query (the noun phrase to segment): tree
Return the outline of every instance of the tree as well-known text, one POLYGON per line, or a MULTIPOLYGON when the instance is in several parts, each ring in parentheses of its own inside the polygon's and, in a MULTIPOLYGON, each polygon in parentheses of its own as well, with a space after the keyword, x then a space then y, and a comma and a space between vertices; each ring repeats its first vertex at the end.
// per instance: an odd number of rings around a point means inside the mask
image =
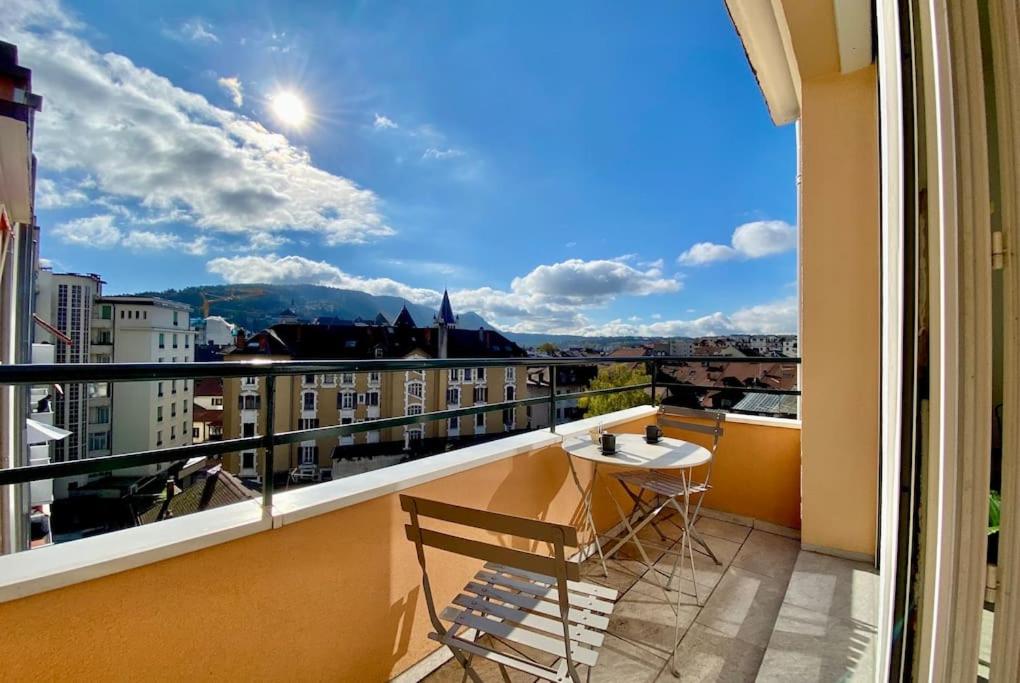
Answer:
MULTIPOLYGON (((643 388, 634 390, 582 397, 579 401, 580 407, 586 409, 585 417, 592 417, 648 403, 649 397, 643 388)), ((588 388, 592 390, 604 389, 650 383, 650 377, 641 368, 632 368, 622 364, 618 364, 605 368, 600 368, 597 376, 590 381, 588 388)))
POLYGON ((551 342, 544 342, 537 347, 537 350, 547 355, 551 355, 557 351, 558 351, 558 347, 551 342))

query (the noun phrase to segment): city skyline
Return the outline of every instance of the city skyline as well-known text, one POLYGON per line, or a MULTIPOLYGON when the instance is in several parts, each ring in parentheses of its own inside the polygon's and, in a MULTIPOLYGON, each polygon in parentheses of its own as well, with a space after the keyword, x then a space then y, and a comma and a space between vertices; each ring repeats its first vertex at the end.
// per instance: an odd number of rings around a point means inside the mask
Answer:
POLYGON ((797 332, 794 130, 772 126, 724 7, 651 7, 639 18, 618 15, 610 8, 545 8, 540 17, 493 7, 457 13, 430 7, 299 9, 280 17, 267 5, 245 14, 187 3, 136 13, 125 3, 46 3, 14 8, 10 39, 33 64, 35 90, 45 98, 36 133, 43 257, 58 270, 101 272, 115 293, 234 282, 308 282, 403 297, 433 307, 446 286, 458 311, 474 311, 505 331, 656 336, 797 332))

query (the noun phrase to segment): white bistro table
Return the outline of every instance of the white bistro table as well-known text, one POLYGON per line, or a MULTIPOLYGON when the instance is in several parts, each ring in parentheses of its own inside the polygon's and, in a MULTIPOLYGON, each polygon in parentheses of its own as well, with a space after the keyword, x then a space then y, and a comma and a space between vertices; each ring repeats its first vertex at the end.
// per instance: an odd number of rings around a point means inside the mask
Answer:
MULTIPOLYGON (((678 511, 683 521, 684 534, 676 561, 681 560, 688 552, 696 601, 700 606, 694 562, 693 540, 703 546, 718 564, 717 559, 694 528, 690 507, 689 495, 685 493, 683 506, 672 497, 661 497, 658 505, 648 510, 640 504, 640 491, 636 496, 628 492, 635 501, 635 513, 644 512, 640 520, 632 520, 624 511, 608 486, 602 483, 614 504, 627 533, 604 554, 591 511, 592 496, 596 481, 600 481, 598 474, 599 465, 660 471, 664 471, 680 479, 684 492, 689 490, 691 469, 712 461, 712 453, 702 446, 678 439, 664 437, 654 444, 647 443, 641 434, 616 434, 617 451, 612 454, 603 454, 601 445, 592 443, 588 435, 564 440, 563 447, 567 452, 573 478, 583 498, 584 514, 600 557, 604 573, 608 576, 605 558, 610 557, 627 542, 634 542, 645 564, 657 578, 659 573, 648 556, 637 534, 646 525, 652 522, 665 507, 671 506, 678 511), (574 467, 574 457, 590 461, 594 464, 591 484, 587 488, 583 487, 574 467)), ((680 635, 680 613, 681 585, 677 585, 675 612, 676 616, 673 653, 670 659, 670 668, 675 676, 679 676, 676 651, 680 635)), ((662 588, 668 592, 678 565, 675 560, 673 569, 662 588)))
MULTIPOLYGON (((605 559, 610 557, 626 543, 633 541, 646 565, 654 566, 636 534, 646 525, 651 522, 666 505, 661 505, 633 524, 607 485, 602 483, 615 507, 628 533, 607 551, 603 551, 592 515, 592 497, 596 481, 600 481, 598 473, 599 465, 650 470, 674 471, 681 477, 686 478, 692 468, 706 464, 712 460, 712 453, 702 446, 679 439, 663 437, 655 444, 648 444, 642 434, 616 434, 617 451, 612 454, 604 454, 600 445, 592 443, 588 435, 566 438, 562 446, 567 453, 571 471, 576 485, 583 498, 583 513, 590 530, 601 561, 604 573, 608 575, 605 559), (582 486, 574 466, 573 457, 590 461, 594 464, 591 484, 586 488, 582 486)), ((676 506, 685 521, 685 536, 695 536, 688 523, 687 509, 676 506)))

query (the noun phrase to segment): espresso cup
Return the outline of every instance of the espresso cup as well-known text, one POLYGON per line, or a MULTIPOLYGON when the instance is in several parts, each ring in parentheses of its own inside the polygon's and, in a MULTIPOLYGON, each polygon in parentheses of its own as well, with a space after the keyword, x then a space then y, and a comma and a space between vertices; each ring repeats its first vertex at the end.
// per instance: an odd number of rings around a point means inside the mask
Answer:
POLYGON ((648 425, 646 428, 646 442, 650 444, 658 443, 662 435, 662 430, 656 425, 648 425))
POLYGON ((601 437, 602 452, 605 454, 614 454, 616 451, 616 435, 609 433, 604 433, 601 437))

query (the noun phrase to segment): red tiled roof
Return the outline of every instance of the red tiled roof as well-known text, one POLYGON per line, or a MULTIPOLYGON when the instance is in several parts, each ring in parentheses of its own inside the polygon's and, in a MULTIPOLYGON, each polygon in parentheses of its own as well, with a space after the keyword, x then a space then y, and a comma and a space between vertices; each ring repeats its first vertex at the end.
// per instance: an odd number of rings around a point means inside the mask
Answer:
POLYGON ((223 396, 223 381, 219 378, 204 378, 196 381, 194 388, 194 396, 223 396))

